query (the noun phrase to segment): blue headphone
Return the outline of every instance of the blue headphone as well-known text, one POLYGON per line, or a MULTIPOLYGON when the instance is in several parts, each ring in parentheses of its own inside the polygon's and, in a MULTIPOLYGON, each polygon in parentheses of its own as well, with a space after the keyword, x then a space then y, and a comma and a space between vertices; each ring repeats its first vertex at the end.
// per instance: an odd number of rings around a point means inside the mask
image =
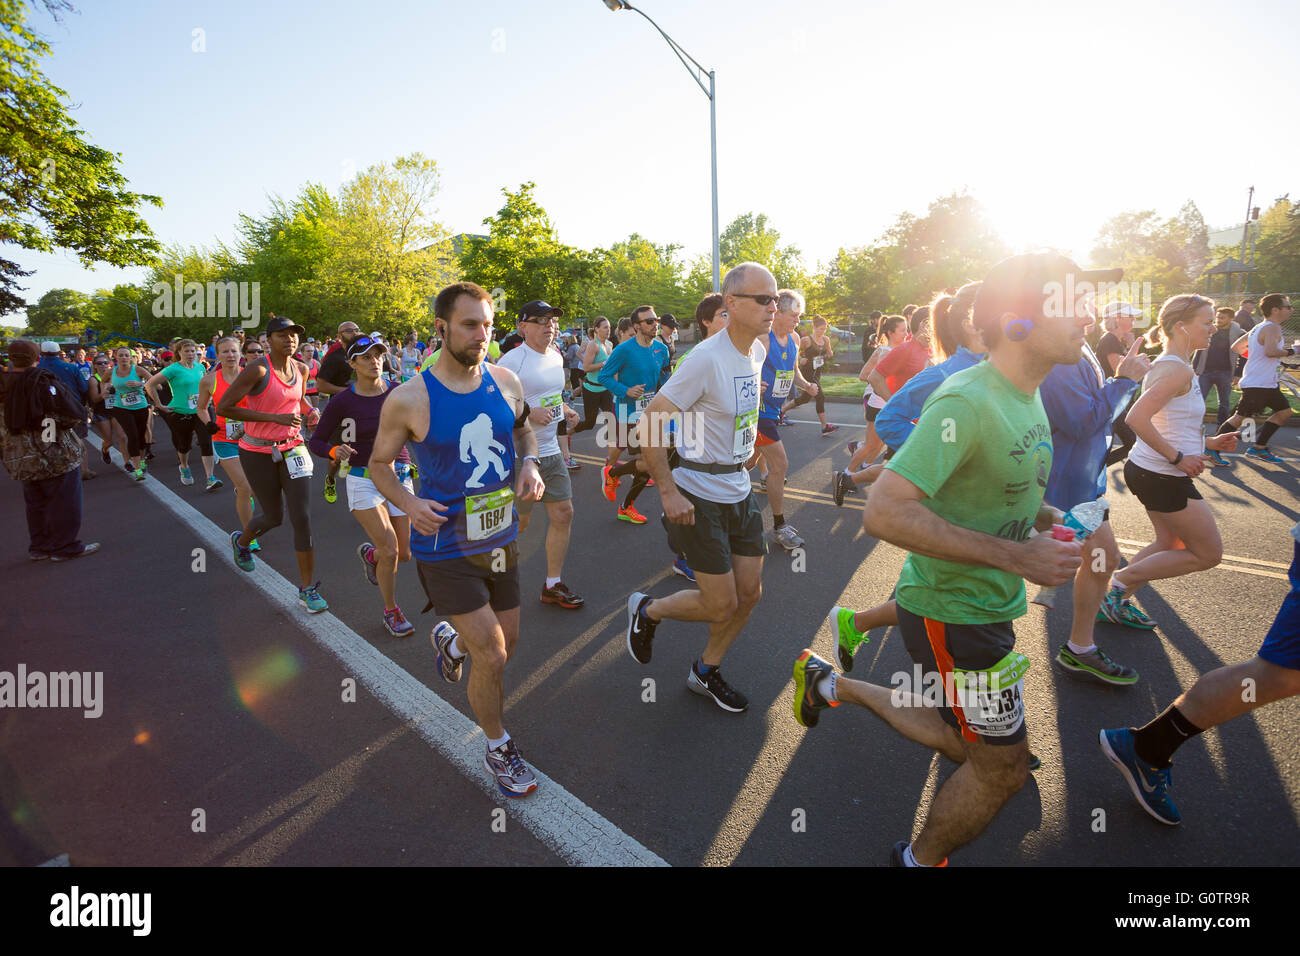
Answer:
POLYGON ((1006 324, 1005 331, 1006 336, 1010 341, 1019 342, 1025 340, 1029 335, 1034 327, 1034 323, 1032 319, 1024 318, 1017 318, 1006 324))

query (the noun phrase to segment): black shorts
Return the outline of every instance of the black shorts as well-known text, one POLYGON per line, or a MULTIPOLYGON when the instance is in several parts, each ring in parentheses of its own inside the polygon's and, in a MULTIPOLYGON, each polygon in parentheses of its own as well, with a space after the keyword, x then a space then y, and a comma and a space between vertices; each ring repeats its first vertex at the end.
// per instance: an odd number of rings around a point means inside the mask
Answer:
POLYGON ((691 570, 708 574, 726 574, 732 570, 731 555, 763 557, 767 552, 762 515, 751 492, 747 498, 735 504, 722 504, 702 499, 680 488, 681 493, 694 505, 694 525, 680 525, 669 523, 665 515, 661 520, 667 532, 670 549, 683 556, 691 570))
POLYGON ((1131 459, 1125 462, 1124 471, 1125 483, 1149 512, 1176 513, 1185 509, 1189 500, 1202 498, 1192 478, 1185 475, 1171 476, 1153 472, 1134 464, 1131 459))
POLYGON ((873 422, 876 420, 880 410, 882 410, 870 405, 864 398, 864 406, 865 420, 868 422, 873 422))
POLYGON ((1234 414, 1246 417, 1253 417, 1264 411, 1275 412, 1286 409, 1290 407, 1285 394, 1279 386, 1271 388, 1242 388, 1241 393, 1241 398, 1234 414))
POLYGON ((441 616, 468 614, 486 606, 497 612, 512 610, 520 606, 517 541, 504 547, 506 568, 501 571, 493 570, 493 552, 438 561, 417 560, 417 572, 429 602, 423 612, 432 609, 441 616))
POLYGON ((915 670, 903 687, 922 695, 927 706, 936 705, 944 722, 960 732, 964 740, 1004 746, 1017 744, 1027 737, 1021 683, 1003 684, 989 696, 990 705, 981 711, 978 701, 957 691, 953 675, 955 669, 970 672, 984 671, 1002 663, 1014 652, 1015 636, 1011 622, 972 625, 944 623, 913 614, 899 604, 897 608, 899 627, 905 647, 922 672, 922 687, 913 687, 915 670))

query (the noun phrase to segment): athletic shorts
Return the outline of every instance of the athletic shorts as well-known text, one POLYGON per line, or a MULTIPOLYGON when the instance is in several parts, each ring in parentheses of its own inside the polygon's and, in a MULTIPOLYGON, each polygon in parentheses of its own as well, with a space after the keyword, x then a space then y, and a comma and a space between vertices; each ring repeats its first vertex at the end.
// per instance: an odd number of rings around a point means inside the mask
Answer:
POLYGON ((770 418, 759 418, 757 427, 756 446, 761 447, 782 441, 779 433, 776 419, 770 418))
POLYGON ((468 614, 486 606, 497 612, 512 610, 520 606, 517 541, 504 547, 506 566, 504 571, 493 571, 494 552, 437 561, 417 560, 417 572, 429 602, 424 611, 432 609, 441 616, 468 614))
POLYGON ((1234 414, 1246 417, 1253 417, 1265 411, 1276 412, 1290 407, 1285 394, 1279 386, 1271 388, 1242 388, 1241 393, 1241 398, 1234 414))
POLYGON ((213 439, 212 445, 215 457, 219 460, 239 459, 239 447, 238 442, 231 442, 213 439))
MULTIPOLYGON (((540 475, 545 485, 545 489, 541 501, 545 503, 559 502, 569 500, 573 497, 571 479, 562 454, 556 454, 540 458, 540 475)), ((521 515, 529 513, 535 502, 527 502, 516 499, 516 508, 521 515)))
POLYGON ((767 552, 762 516, 752 492, 746 499, 734 504, 721 504, 700 498, 679 487, 679 491, 694 505, 694 525, 671 524, 664 515, 661 520, 668 534, 669 546, 675 553, 683 555, 692 570, 708 574, 726 574, 732 570, 731 556, 763 557, 767 552))
POLYGON ((879 409, 871 405, 864 399, 864 410, 865 420, 868 422, 874 423, 881 409, 879 409))
MULTIPOLYGON (((369 477, 360 477, 349 474, 346 479, 349 512, 367 510, 386 504, 389 515, 393 517, 405 516, 405 512, 401 511, 396 505, 390 502, 379 491, 369 477)), ((402 484, 407 491, 414 494, 413 483, 409 476, 402 484)))
POLYGON ((1293 558, 1289 572, 1291 589, 1284 600, 1272 626, 1267 634, 1258 654, 1260 658, 1274 665, 1300 671, 1300 540, 1294 544, 1293 558))
POLYGON ((1171 476, 1150 471, 1135 464, 1131 460, 1125 461, 1124 476, 1126 484, 1148 511, 1162 513, 1176 513, 1185 509, 1189 500, 1201 500, 1202 496, 1197 489, 1192 478, 1185 475, 1171 476))
POLYGON ((112 421, 108 413, 107 408, 101 405, 91 406, 91 423, 94 424, 105 421, 112 421))
POLYGON ((904 645, 921 670, 921 687, 915 687, 915 668, 904 687, 922 695, 927 706, 936 706, 944 722, 960 732, 964 740, 973 742, 979 740, 991 745, 1015 745, 1026 738, 1022 682, 1006 685, 988 695, 987 705, 981 708, 980 702, 956 692, 953 670, 982 671, 997 666, 1014 652, 1015 636, 1011 622, 984 624, 954 624, 935 621, 912 613, 899 604, 897 614, 904 645))

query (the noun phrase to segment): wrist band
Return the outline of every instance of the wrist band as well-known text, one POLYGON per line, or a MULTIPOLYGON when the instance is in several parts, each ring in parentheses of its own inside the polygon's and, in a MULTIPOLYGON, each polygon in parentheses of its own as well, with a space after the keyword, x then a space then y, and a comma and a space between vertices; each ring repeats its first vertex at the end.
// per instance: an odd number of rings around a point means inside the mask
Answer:
POLYGON ((1180 450, 1176 457, 1169 462, 1176 467, 1180 463, 1184 456, 1184 455, 1180 450))

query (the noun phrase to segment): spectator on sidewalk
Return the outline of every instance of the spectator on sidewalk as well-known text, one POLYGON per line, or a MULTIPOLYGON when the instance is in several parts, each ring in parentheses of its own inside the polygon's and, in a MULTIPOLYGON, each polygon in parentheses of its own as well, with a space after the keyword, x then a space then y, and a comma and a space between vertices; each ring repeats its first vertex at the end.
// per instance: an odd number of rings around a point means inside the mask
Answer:
POLYGON ((88 376, 83 377, 77 365, 64 360, 62 351, 56 342, 46 341, 40 344, 41 355, 39 367, 49 370, 61 380, 78 399, 85 413, 74 430, 78 438, 83 440, 81 467, 81 480, 90 480, 98 474, 89 467, 87 456, 88 448, 84 440, 88 438, 88 376))

